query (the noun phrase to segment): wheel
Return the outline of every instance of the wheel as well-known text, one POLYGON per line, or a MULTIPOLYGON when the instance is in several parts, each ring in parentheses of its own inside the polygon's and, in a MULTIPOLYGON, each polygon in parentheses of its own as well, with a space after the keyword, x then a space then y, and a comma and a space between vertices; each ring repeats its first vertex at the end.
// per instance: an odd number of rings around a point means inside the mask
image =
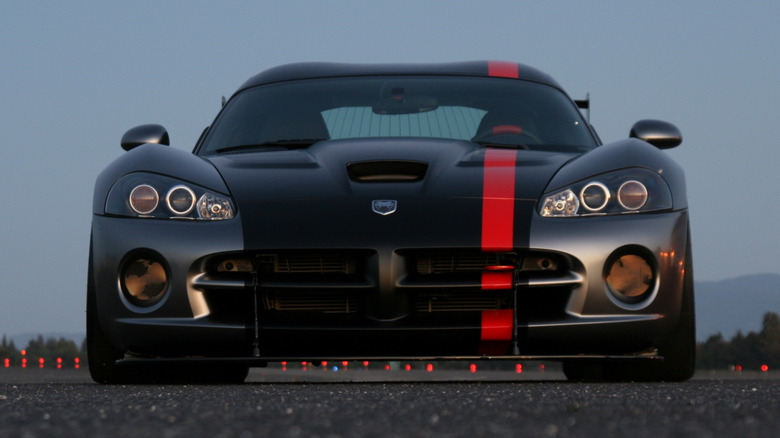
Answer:
POLYGON ((676 382, 688 380, 692 377, 695 371, 695 310, 693 276, 690 236, 689 231, 684 269, 684 275, 680 318, 677 325, 669 335, 666 342, 658 346, 658 354, 663 357, 663 361, 630 361, 597 363, 591 362, 576 362, 564 363, 563 371, 569 380, 582 381, 665 381, 676 382))

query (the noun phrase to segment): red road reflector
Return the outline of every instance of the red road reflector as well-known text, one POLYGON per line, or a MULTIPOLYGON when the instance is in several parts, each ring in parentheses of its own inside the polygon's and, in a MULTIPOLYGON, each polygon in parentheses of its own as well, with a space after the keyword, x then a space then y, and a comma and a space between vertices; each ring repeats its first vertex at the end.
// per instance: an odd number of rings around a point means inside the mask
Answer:
POLYGON ((434 369, 434 365, 432 363, 428 363, 426 366, 426 371, 428 372, 432 372, 434 369))
POLYGON ((469 367, 471 373, 476 373, 477 371, 477 365, 472 363, 469 367))
POLYGON ((515 365, 515 372, 519 374, 523 372, 523 368, 522 364, 519 364, 519 363, 515 365))
POLYGON ((766 364, 762 364, 760 368, 762 372, 768 372, 769 370, 769 366, 766 364))

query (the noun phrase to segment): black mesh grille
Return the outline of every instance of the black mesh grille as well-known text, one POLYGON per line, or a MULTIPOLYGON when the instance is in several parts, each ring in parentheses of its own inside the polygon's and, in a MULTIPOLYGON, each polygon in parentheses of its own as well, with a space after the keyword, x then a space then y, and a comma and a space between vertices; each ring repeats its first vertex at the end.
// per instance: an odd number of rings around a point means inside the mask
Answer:
POLYGON ((266 267, 270 272, 287 274, 292 273, 327 274, 342 274, 346 275, 355 274, 357 267, 357 261, 354 256, 338 254, 294 254, 286 254, 264 255, 260 256, 261 263, 261 271, 266 271, 262 267, 266 267))
POLYGON ((375 317, 378 313, 388 311, 384 306, 391 303, 395 315, 409 315, 412 322, 417 318, 457 318, 466 313, 516 308, 526 321, 553 320, 564 315, 572 289, 581 283, 582 279, 572 268, 571 259, 562 254, 537 251, 489 253, 476 249, 437 249, 405 249, 397 251, 395 261, 401 261, 392 282, 380 284, 377 276, 377 253, 369 250, 290 250, 221 254, 205 259, 200 266, 202 274, 193 277, 194 287, 205 292, 206 301, 212 318, 245 319, 253 306, 253 290, 259 291, 259 307, 267 321, 306 323, 320 316, 327 319, 319 322, 329 324, 347 318, 375 317), (513 270, 514 287, 495 289, 485 286, 485 273, 513 270))
POLYGON ((456 294, 445 294, 441 295, 433 294, 422 294, 418 295, 415 301, 415 310, 419 313, 472 311, 497 310, 511 306, 511 302, 510 295, 506 293, 491 293, 456 294))
POLYGON ((271 290, 265 294, 265 301, 266 309, 276 311, 292 311, 309 312, 314 311, 324 313, 337 313, 348 314, 355 313, 359 310, 358 305, 358 298, 354 293, 319 290, 312 291, 308 290, 289 290, 275 291, 271 290))
POLYGON ((441 274, 449 274, 475 272, 480 272, 484 270, 486 266, 492 266, 502 264, 511 264, 515 262, 513 256, 496 253, 466 252, 435 252, 433 253, 416 253, 411 256, 414 262, 415 272, 422 275, 441 274))

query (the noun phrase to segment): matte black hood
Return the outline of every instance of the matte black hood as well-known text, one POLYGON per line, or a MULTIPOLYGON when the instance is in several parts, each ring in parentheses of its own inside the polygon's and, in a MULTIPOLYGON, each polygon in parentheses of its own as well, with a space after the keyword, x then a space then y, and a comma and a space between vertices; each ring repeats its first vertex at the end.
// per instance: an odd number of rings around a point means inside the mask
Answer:
MULTIPOLYGON (((479 247, 481 234, 485 148, 468 141, 394 138, 390 139, 358 139, 321 142, 306 149, 292 150, 271 150, 209 157, 226 181, 242 219, 247 248, 321 248, 349 246, 371 248, 389 243, 403 248, 407 230, 415 229, 415 244, 426 246, 479 247), (372 210, 372 201, 389 200, 396 202, 395 213, 384 215, 372 210)), ((551 178, 573 155, 547 152, 517 150, 515 180, 516 227, 527 226, 537 201, 551 178)))

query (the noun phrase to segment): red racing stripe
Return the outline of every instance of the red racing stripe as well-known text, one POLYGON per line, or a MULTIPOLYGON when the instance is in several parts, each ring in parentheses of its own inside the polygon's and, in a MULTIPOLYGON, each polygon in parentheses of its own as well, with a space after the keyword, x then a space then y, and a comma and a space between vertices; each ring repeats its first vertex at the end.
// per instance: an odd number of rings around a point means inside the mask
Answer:
POLYGON ((512 309, 506 309, 502 310, 495 310, 483 311, 482 314, 481 341, 511 341, 512 337, 513 319, 514 313, 512 309))
POLYGON ((483 271, 481 279, 481 290, 506 290, 513 289, 514 283, 514 270, 506 270, 504 271, 483 271))
POLYGON ((486 149, 485 154, 483 185, 482 232, 482 239, 481 243, 483 251, 507 251, 512 249, 514 245, 513 233, 514 229, 515 184, 516 164, 517 151, 504 149, 486 149))
POLYGON ((518 78, 519 76, 519 68, 518 64, 504 61, 488 61, 488 68, 489 76, 497 77, 518 78))

